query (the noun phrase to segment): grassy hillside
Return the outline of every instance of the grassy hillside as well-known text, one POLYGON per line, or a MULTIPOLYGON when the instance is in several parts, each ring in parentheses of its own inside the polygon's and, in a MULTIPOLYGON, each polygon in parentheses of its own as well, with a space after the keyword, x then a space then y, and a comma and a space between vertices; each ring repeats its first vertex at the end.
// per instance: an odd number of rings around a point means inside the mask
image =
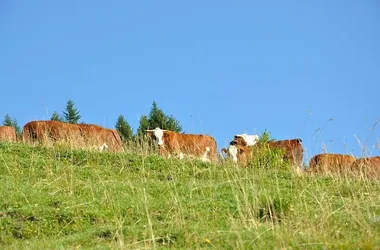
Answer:
POLYGON ((323 249, 380 248, 380 183, 376 180, 353 179, 342 177, 320 177, 305 175, 298 176, 285 169, 255 167, 246 169, 238 168, 228 163, 217 165, 195 161, 165 160, 156 155, 96 153, 63 149, 36 147, 19 144, 0 143, 0 249, 84 249, 88 248, 107 249, 144 249, 157 248, 194 249, 205 248, 228 249, 323 249))

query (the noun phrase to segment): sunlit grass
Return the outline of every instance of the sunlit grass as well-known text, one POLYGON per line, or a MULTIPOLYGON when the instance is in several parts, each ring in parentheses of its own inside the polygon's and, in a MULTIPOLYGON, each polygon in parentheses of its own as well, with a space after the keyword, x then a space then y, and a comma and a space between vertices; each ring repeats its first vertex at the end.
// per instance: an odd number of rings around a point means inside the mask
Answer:
POLYGON ((377 179, 354 178, 347 176, 314 176, 306 174, 298 175, 272 157, 260 157, 263 166, 254 162, 247 168, 240 168, 231 163, 215 164, 192 160, 163 159, 153 152, 149 146, 126 145, 124 153, 103 153, 73 150, 65 147, 46 147, 7 143, 0 143, 0 249, 74 249, 81 248, 144 249, 158 248, 191 249, 207 248, 226 249, 338 249, 375 249, 380 247, 380 183, 377 179))

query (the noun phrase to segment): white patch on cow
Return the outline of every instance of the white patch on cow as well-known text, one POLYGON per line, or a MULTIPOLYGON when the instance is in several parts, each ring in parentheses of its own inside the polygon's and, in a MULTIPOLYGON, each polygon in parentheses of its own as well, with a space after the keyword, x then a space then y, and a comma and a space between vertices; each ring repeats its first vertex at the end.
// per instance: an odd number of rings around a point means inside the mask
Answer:
POLYGON ((236 146, 232 145, 230 145, 228 149, 228 152, 229 154, 232 158, 234 162, 237 162, 238 160, 237 156, 238 150, 236 146))
POLYGON ((184 159, 184 155, 185 156, 181 151, 179 154, 179 159, 184 159))
POLYGON ((104 144, 99 147, 100 152, 104 151, 104 150, 108 149, 108 145, 106 143, 102 143, 104 144))
POLYGON ((154 129, 153 132, 155 139, 158 145, 160 145, 160 146, 164 144, 163 141, 163 137, 164 131, 157 127, 157 128, 154 129))
POLYGON ((256 144, 259 140, 259 136, 255 134, 254 135, 242 134, 239 134, 235 135, 235 136, 243 138, 243 139, 247 144, 247 146, 252 146, 256 144))
POLYGON ((201 158, 202 161, 209 162, 210 160, 208 156, 208 154, 210 151, 210 147, 206 147, 205 150, 205 151, 201 158))

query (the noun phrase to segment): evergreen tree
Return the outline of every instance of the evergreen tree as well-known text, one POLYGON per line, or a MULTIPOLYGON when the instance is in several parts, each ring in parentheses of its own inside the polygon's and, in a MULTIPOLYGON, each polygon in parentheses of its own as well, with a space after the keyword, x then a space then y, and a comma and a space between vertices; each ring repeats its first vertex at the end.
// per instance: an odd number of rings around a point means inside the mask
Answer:
POLYGON ((10 116, 7 113, 4 119, 3 124, 5 126, 10 126, 15 128, 17 135, 20 135, 21 133, 21 129, 18 124, 17 120, 14 117, 13 121, 10 116))
POLYGON ((7 114, 6 113, 3 123, 4 126, 12 126, 13 125, 11 117, 7 114))
POLYGON ((12 122, 12 127, 14 127, 18 136, 22 135, 21 134, 21 129, 19 125, 18 124, 17 120, 14 118, 12 122))
POLYGON ((52 115, 50 120, 63 122, 64 120, 64 119, 60 114, 59 116, 58 112, 54 111, 54 113, 52 115))
POLYGON ((81 117, 79 114, 79 111, 75 108, 74 107, 74 102, 71 100, 70 99, 67 103, 66 107, 66 111, 63 112, 65 121, 72 124, 78 124, 78 122, 81 117))
POLYGON ((158 107, 155 101, 154 101, 148 117, 149 125, 150 128, 153 129, 157 127, 161 128, 162 129, 166 129, 167 118, 163 111, 160 109, 158 107))
POLYGON ((271 138, 271 133, 269 132, 265 129, 264 132, 261 133, 259 141, 261 144, 270 142, 276 140, 273 138, 271 138))
POLYGON ((148 117, 149 126, 147 126, 151 129, 158 127, 162 129, 165 129, 177 132, 181 132, 182 130, 182 126, 181 126, 179 121, 175 119, 172 115, 169 116, 164 113, 157 105, 155 101, 154 101, 148 117))
POLYGON ((182 131, 182 126, 181 126, 179 121, 175 119, 171 114, 167 119, 166 128, 167 129, 173 131, 179 132, 182 131))
POLYGON ((139 123, 139 127, 137 131, 137 136, 140 137, 146 134, 146 129, 152 129, 149 125, 149 121, 147 116, 143 115, 144 116, 141 116, 139 123))
POLYGON ((133 135, 133 131, 131 127, 126 120, 125 120, 123 115, 120 115, 117 120, 115 127, 119 134, 121 138, 124 142, 132 139, 133 135))

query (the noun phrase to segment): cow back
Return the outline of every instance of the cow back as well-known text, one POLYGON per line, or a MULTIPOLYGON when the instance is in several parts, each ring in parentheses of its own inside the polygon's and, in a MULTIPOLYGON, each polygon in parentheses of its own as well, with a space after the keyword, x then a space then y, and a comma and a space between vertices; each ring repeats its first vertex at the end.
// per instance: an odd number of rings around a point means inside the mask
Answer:
POLYGON ((60 142, 64 142, 72 144, 72 146, 77 147, 82 146, 83 142, 81 138, 81 134, 80 130, 78 126, 74 124, 70 124, 62 122, 49 120, 51 121, 31 121, 24 125, 22 133, 22 138, 24 142, 32 142, 37 141, 41 142, 45 144, 49 144, 49 142, 55 143, 60 142))
POLYGON ((373 157, 365 157, 357 159, 351 166, 351 171, 356 174, 362 176, 378 178, 380 177, 380 158, 379 156, 375 156, 373 157))
POLYGON ((10 126, 0 126, 0 141, 15 142, 17 141, 17 136, 15 128, 10 126))
POLYGON ((344 172, 350 169, 352 164, 355 162, 355 157, 354 157, 350 155, 341 154, 321 153, 323 154, 318 154, 314 156, 310 159, 309 168, 310 171, 316 173, 337 173, 344 172))
POLYGON ((289 161, 293 167, 294 166, 301 167, 301 166, 303 159, 303 153, 302 140, 300 139, 289 139, 291 140, 287 140, 271 141, 267 143, 270 148, 274 148, 282 150, 284 154, 284 159, 289 160, 289 161))
POLYGON ((78 124, 85 142, 87 146, 92 147, 98 147, 105 143, 106 143, 110 151, 118 152, 122 151, 122 146, 121 139, 119 135, 116 130, 113 130, 102 127, 98 125, 92 124, 78 124))
POLYGON ((216 148, 217 150, 216 140, 212 137, 208 135, 190 134, 184 134, 178 133, 171 131, 164 131, 164 149, 161 149, 160 152, 165 154, 164 151, 166 151, 166 154, 175 153, 180 153, 188 155, 197 156, 199 157, 204 155, 206 153, 206 149, 208 149, 207 153, 207 157, 211 159, 216 161, 217 157, 217 153, 216 148))

